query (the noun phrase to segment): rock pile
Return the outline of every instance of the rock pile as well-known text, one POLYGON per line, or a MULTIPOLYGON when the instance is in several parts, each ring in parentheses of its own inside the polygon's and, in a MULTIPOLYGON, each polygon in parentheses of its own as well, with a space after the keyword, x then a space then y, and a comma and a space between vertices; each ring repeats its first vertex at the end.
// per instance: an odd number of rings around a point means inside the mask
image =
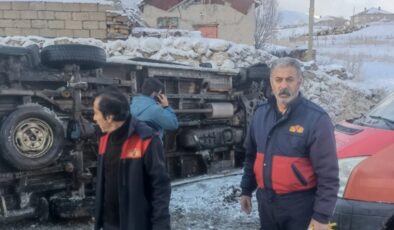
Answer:
MULTIPOLYGON (((106 50, 108 57, 117 56, 142 57, 193 65, 196 66, 209 63, 213 68, 222 69, 238 69, 242 67, 247 67, 254 64, 263 62, 270 63, 277 58, 264 50, 256 49, 252 46, 242 45, 227 41, 216 39, 208 39, 192 36, 175 37, 171 36, 166 38, 146 37, 130 37, 126 40, 119 40, 104 42, 94 39, 80 39, 64 38, 48 39, 40 37, 10 37, 0 38, 0 44, 18 46, 25 46, 33 44, 38 44, 41 48, 48 45, 54 44, 77 43, 95 45, 103 48, 106 50)), ((303 91, 305 96, 326 109, 332 118, 336 121, 353 118, 359 116, 367 111, 381 99, 387 92, 380 90, 363 90, 351 81, 350 75, 342 67, 328 66, 318 66, 313 62, 303 62, 304 68, 304 78, 303 91)))

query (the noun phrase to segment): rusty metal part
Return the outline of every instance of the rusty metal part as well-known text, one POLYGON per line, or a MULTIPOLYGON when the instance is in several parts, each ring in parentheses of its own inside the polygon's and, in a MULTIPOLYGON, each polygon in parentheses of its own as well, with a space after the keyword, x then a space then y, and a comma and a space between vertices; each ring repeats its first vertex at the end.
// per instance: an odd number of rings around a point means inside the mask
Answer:
POLYGON ((54 135, 51 128, 47 122, 37 118, 29 118, 22 121, 16 126, 15 131, 15 146, 17 147, 18 153, 28 158, 38 158, 46 154, 46 153, 53 143, 54 135))

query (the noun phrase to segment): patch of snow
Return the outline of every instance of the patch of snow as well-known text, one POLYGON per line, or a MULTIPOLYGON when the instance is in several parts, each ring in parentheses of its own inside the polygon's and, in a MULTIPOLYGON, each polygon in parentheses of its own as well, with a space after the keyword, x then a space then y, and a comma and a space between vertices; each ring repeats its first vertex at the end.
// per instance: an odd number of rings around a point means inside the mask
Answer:
POLYGON ((180 37, 175 39, 173 44, 174 48, 186 51, 189 50, 193 49, 193 43, 191 43, 189 38, 184 37, 180 37))
POLYGON ((197 38, 201 38, 201 32, 199 31, 191 31, 179 29, 159 29, 143 27, 134 27, 132 30, 132 34, 140 36, 153 35, 163 38, 169 37, 171 36, 197 38))
POLYGON ((152 37, 148 37, 150 38, 143 39, 141 42, 141 49, 143 52, 152 53, 156 52, 161 50, 161 43, 160 39, 152 37))
POLYGON ((230 46, 230 42, 226 41, 227 40, 215 39, 210 39, 209 44, 209 49, 213 51, 220 51, 222 52, 227 51, 230 46))
MULTIPOLYGON (((289 28, 281 28, 276 31, 276 38, 279 39, 287 39, 296 38, 302 36, 306 36, 308 33, 308 26, 306 25, 302 26, 300 26, 289 28)), ((314 34, 319 33, 317 32, 328 30, 332 28, 328 26, 314 26, 314 34)))
POLYGON ((125 7, 123 8, 133 9, 137 9, 139 5, 144 1, 142 0, 121 0, 122 4, 125 7))
POLYGON ((207 229, 224 230, 253 229, 258 229, 259 225, 259 221, 257 207, 257 202, 254 195, 252 202, 252 213, 248 215, 242 212, 239 205, 241 175, 209 180, 173 188, 172 191, 172 198, 170 204, 170 209, 172 217, 172 229, 177 230, 183 230, 187 229, 194 230, 203 230, 207 229))
POLYGON ((193 49, 196 53, 200 55, 205 54, 208 50, 208 45, 207 43, 200 40, 201 39, 196 39, 194 40, 193 41, 193 49))
POLYGON ((374 23, 368 25, 368 26, 361 29, 352 33, 340 35, 337 35, 327 36, 327 39, 331 39, 335 38, 336 40, 340 40, 349 41, 349 39, 363 39, 365 40, 369 38, 374 39, 387 39, 391 38, 391 40, 394 36, 394 24, 392 23, 376 22, 374 23))
POLYGON ((381 89, 390 90, 394 89, 394 55, 391 51, 394 46, 393 37, 394 39, 394 25, 391 23, 374 23, 362 29, 349 34, 335 35, 320 37, 315 38, 314 44, 317 50, 317 61, 319 65, 336 63, 343 66, 354 75, 356 87, 364 89, 381 89))
POLYGON ((234 69, 235 67, 235 63, 228 59, 226 59, 220 67, 222 69, 234 69))
POLYGON ((126 44, 126 48, 127 50, 131 50, 133 51, 139 49, 140 45, 140 40, 137 38, 133 37, 129 37, 125 42, 126 44))
POLYGON ((211 60, 218 64, 219 66, 223 64, 225 60, 227 60, 229 58, 228 53, 224 52, 217 52, 212 55, 211 60))
POLYGON ((392 13, 381 9, 379 8, 374 7, 370 8, 365 11, 359 13, 358 15, 363 14, 392 14, 392 13))

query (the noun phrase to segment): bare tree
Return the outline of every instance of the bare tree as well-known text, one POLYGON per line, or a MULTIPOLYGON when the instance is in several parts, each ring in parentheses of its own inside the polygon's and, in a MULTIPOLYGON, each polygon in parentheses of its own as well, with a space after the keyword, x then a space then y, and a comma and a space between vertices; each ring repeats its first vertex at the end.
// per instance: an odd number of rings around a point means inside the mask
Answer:
POLYGON ((276 27, 279 19, 278 12, 278 4, 277 0, 255 0, 256 6, 255 12, 256 16, 255 18, 256 22, 256 27, 254 36, 255 38, 255 48, 262 48, 269 40, 273 38, 274 34, 274 30, 276 27))

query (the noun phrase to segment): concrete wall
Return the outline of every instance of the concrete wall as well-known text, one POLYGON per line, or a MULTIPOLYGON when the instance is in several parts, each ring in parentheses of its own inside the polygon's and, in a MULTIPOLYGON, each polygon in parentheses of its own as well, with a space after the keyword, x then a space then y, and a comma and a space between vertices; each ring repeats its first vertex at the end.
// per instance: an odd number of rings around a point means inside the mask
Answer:
POLYGON ((218 38, 245 44, 254 45, 255 16, 254 13, 254 6, 250 6, 247 16, 232 8, 226 3, 226 5, 210 4, 196 4, 190 5, 186 8, 180 6, 170 11, 164 11, 153 6, 149 5, 145 5, 144 8, 143 17, 150 27, 157 28, 157 17, 179 17, 179 24, 178 29, 195 30, 193 25, 210 24, 218 24, 218 38))
POLYGON ((15 2, 11 1, 5 2, 0 2, 0 36, 30 35, 34 35, 46 37, 73 37, 107 39, 106 10, 113 10, 113 6, 100 4, 86 3, 73 3, 51 2, 15 2))

